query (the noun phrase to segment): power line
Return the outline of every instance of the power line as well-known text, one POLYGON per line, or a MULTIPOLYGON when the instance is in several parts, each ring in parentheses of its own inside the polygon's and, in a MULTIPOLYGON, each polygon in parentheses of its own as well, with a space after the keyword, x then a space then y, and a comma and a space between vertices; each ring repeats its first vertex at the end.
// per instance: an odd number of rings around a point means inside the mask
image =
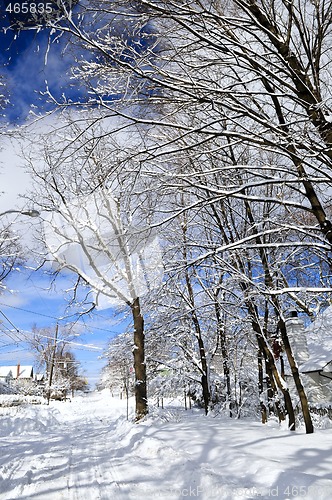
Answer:
MULTIPOLYGON (((74 313, 65 317, 58 318, 58 317, 53 316, 34 311, 29 310, 15 306, 0 302, 0 305, 14 309, 31 314, 37 315, 43 317, 57 321, 63 321, 63 320, 71 317, 76 315, 80 315, 82 313, 74 313)), ((105 332, 118 334, 120 332, 116 331, 107 329, 99 327, 94 326, 92 327, 88 327, 91 328, 95 330, 105 331, 105 332)), ((19 331, 13 324, 12 326, 18 331, 19 331)), ((98 316, 95 312, 94 315, 98 316)), ((81 320, 84 322, 85 325, 84 319, 81 320)), ((2 314, 5 316, 3 312, 2 314)), ((12 324, 9 320, 10 324, 12 324)))
POLYGON ((8 337, 17 345, 18 343, 22 341, 22 339, 18 336, 19 330, 16 329, 16 327, 14 332, 7 326, 2 323, 1 326, 2 327, 1 331, 8 337))
MULTIPOLYGON (((66 318, 58 318, 54 316, 49 315, 34 311, 29 310, 15 306, 8 304, 0 302, 0 305, 7 307, 25 312, 31 314, 33 314, 51 319, 53 319, 57 321, 61 321, 62 320, 66 318)), ((69 317, 74 315, 79 313, 74 313, 71 315, 66 316, 69 317)))
POLYGON ((15 326, 3 312, 3 311, 0 310, 0 313, 7 321, 16 331, 18 333, 19 333, 19 329, 15 326))

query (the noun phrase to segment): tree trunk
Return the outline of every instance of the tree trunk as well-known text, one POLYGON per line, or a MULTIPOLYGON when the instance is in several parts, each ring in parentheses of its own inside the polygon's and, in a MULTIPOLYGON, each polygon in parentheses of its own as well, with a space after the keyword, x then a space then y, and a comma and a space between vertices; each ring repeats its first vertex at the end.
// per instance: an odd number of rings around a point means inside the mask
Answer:
POLYGON ((266 372, 268 380, 269 385, 271 389, 271 396, 273 399, 273 408, 272 410, 276 409, 279 421, 279 423, 283 421, 285 421, 285 414, 284 409, 281 404, 279 397, 278 392, 273 375, 273 373, 270 367, 268 360, 264 360, 266 361, 266 372))
MULTIPOLYGON (((261 259, 264 270, 265 282, 267 289, 274 289, 274 283, 267 255, 262 245, 263 241, 258 233, 256 224, 254 226, 254 230, 257 235, 256 238, 256 242, 259 246, 261 259)), ((289 427, 291 430, 295 430, 295 419, 294 410, 288 388, 282 388, 285 400, 285 404, 289 417, 289 427)), ((295 362, 294 362, 292 371, 295 383, 302 403, 302 399, 305 406, 306 396, 303 387, 300 381, 297 368, 295 362), (296 374, 297 371, 297 380, 295 380, 296 374)), ((280 329, 283 323, 283 330, 281 330, 283 342, 287 353, 287 348, 285 342, 285 340, 289 347, 288 352, 289 359, 294 359, 292 355, 284 322, 280 320, 279 325, 280 329)), ((249 220, 252 224, 255 224, 255 220, 249 203, 245 201, 246 212, 249 220)), ((276 296, 272 295, 271 300, 275 310, 275 313, 280 315, 281 308, 278 300, 276 296)), ((268 361, 271 363, 271 369, 274 369, 275 365, 274 357, 269 353, 269 349, 264 349, 264 353, 266 353, 268 361)), ((305 416, 306 426, 308 422, 308 429, 310 428, 310 414, 305 416), (309 415, 309 419, 307 422, 308 417, 309 415)), ((266 344, 264 337, 261 335, 260 340, 266 344)), ((258 330, 255 331, 259 334, 258 330)))
MULTIPOLYGON (((188 267, 185 267, 185 278, 188 292, 189 300, 192 309, 191 312, 191 316, 194 326, 199 349, 199 353, 201 364, 201 382, 205 414, 208 414, 210 403, 209 373, 209 369, 207 361, 206 352, 202 336, 200 324, 196 311, 194 290, 189 276, 188 267)), ((185 221, 182 225, 183 243, 183 247, 182 251, 185 264, 188 262, 187 247, 187 222, 185 218, 185 221)))
POLYGON ((203 397, 204 404, 205 414, 208 414, 210 402, 210 391, 209 387, 208 368, 205 349, 204 344, 199 331, 198 341, 202 371, 201 381, 203 397))
POLYGON ((135 410, 136 416, 136 421, 138 421, 144 417, 148 412, 147 392, 146 375, 145 352, 144 320, 141 312, 139 298, 136 298, 131 306, 132 310, 134 325, 134 349, 133 353, 134 357, 135 387, 135 400, 136 406, 135 410))
POLYGON ((264 424, 267 423, 267 410, 266 405, 264 401, 264 387, 263 366, 263 361, 262 352, 259 348, 258 351, 258 385, 259 395, 261 414, 262 423, 264 424))
POLYGON ((295 432, 295 416, 292 402, 288 387, 286 387, 285 383, 281 377, 276 366, 274 358, 272 353, 264 337, 260 331, 259 325, 254 320, 252 323, 253 328, 256 333, 256 336, 259 348, 261 349, 264 354, 264 357, 268 360, 269 366, 275 382, 276 386, 282 391, 284 398, 286 411, 288 415, 289 421, 289 429, 295 432))
POLYGON ((222 323, 222 317, 219 303, 217 294, 215 294, 215 310, 218 328, 219 338, 221 350, 223 367, 224 379, 225 379, 227 399, 229 408, 229 416, 232 417, 232 405, 231 382, 230 378, 229 357, 227 347, 226 338, 226 334, 225 329, 222 323))
POLYGON ((296 388, 300 398, 301 406, 305 424, 307 434, 314 432, 314 429, 309 409, 308 401, 306 395, 304 388, 301 381, 299 372, 292 350, 290 345, 286 327, 285 322, 282 320, 279 321, 279 326, 281 333, 283 342, 287 356, 287 357, 292 373, 296 388))

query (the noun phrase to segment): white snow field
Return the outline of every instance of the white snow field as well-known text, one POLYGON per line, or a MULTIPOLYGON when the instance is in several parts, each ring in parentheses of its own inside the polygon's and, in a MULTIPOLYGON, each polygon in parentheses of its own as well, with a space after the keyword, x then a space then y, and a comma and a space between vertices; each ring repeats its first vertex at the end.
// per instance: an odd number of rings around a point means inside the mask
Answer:
POLYGON ((144 422, 137 424, 126 420, 126 402, 109 396, 108 391, 75 398, 70 402, 51 402, 50 406, 34 405, 0 409, 0 500, 23 499, 55 500, 178 499, 189 498, 212 499, 238 499, 303 498, 322 500, 332 499, 332 429, 326 428, 307 436, 302 429, 294 433, 272 424, 264 426, 251 420, 234 420, 203 415, 201 411, 176 408, 155 411, 144 422))

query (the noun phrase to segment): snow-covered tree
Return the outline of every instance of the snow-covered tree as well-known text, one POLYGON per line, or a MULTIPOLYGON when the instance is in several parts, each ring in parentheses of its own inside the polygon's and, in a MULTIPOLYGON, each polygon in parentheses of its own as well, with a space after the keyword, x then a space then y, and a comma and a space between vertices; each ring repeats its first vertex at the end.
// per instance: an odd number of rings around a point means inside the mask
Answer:
POLYGON ((12 271, 23 263, 23 253, 19 243, 19 238, 17 234, 16 235, 12 228, 12 223, 8 221, 6 223, 3 216, 2 219, 0 213, 0 293, 6 288, 5 284, 5 280, 12 271))
MULTIPOLYGON (((223 4, 217 1, 114 0, 84 4, 78 17, 73 16, 49 24, 56 30, 69 33, 87 56, 79 58, 73 73, 88 89, 86 102, 75 103, 93 113, 99 108, 98 120, 109 120, 110 116, 121 116, 121 127, 139 125, 144 132, 134 149, 123 146, 122 168, 131 155, 146 183, 141 192, 159 193, 159 224, 166 225, 184 215, 187 220, 199 219, 197 226, 213 230, 197 236, 198 243, 191 242, 191 258, 183 268, 191 279, 200 280, 200 268, 209 267, 215 271, 217 283, 221 276, 234 286, 234 295, 247 315, 269 378, 270 396, 283 393, 291 425, 295 419, 289 392, 278 369, 273 344, 281 337, 300 394, 302 389, 285 329, 285 312, 294 303, 311 318, 321 293, 327 294, 331 292, 330 276, 332 232, 329 190, 331 186, 332 134, 330 78, 331 70, 331 5, 323 0, 265 1, 231 0, 223 4), (179 204, 178 192, 183 198, 179 204)), ((190 315, 196 327, 196 340, 204 339, 197 329, 198 306, 193 287, 190 315)), ((226 308, 221 292, 212 301, 217 316, 219 307, 226 308)), ((126 182, 136 184, 137 170, 126 172, 126 182)), ((56 104, 64 109, 75 104, 65 100, 56 104)), ((213 288, 204 284, 204 293, 212 298, 213 288)), ((227 351, 223 352, 224 371, 227 375, 227 351)), ((203 366, 206 352, 199 363, 206 377, 208 368, 203 366)), ((102 135, 111 141, 114 131, 104 131, 102 135)), ((306 397, 301 395, 302 409, 306 413, 306 397)), ((109 167, 106 177, 101 174, 101 182, 111 179, 109 167)), ((311 431, 310 419, 307 414, 307 431, 311 431)), ((77 150, 83 151, 80 140, 77 150)))
MULTIPOLYGON (((285 183, 307 200, 307 204, 297 203, 298 208, 313 213, 326 240, 331 244, 332 238, 323 185, 329 182, 329 170, 331 166, 331 108, 329 88, 331 57, 331 5, 323 0, 299 0, 288 2, 274 0, 262 1, 232 0, 223 5, 218 1, 169 1, 142 0, 138 2, 120 0, 109 2, 92 2, 82 7, 84 14, 76 24, 74 18, 54 26, 69 32, 89 50, 94 57, 83 61, 74 71, 90 89, 89 105, 97 104, 126 116, 129 120, 154 123, 164 130, 174 130, 176 136, 170 145, 166 135, 159 135, 158 150, 153 149, 149 153, 166 154, 178 151, 183 137, 190 137, 191 148, 195 149, 197 143, 212 143, 216 138, 247 145, 253 150, 272 151, 279 157, 279 165, 269 168, 262 179, 252 179, 250 186, 285 183), (129 102, 138 102, 147 109, 162 109, 167 118, 161 122, 159 113, 138 114, 127 108, 129 102), (118 102, 125 104, 122 111, 118 102), (101 15, 92 17, 97 11, 101 15)), ((245 169, 259 168, 264 163, 263 159, 242 165, 245 169)), ((247 197, 246 186, 236 194, 240 197, 247 197)), ((280 203, 294 205, 291 199, 281 199, 280 203)), ((233 190, 224 195, 233 195, 233 190)))
POLYGON ((39 328, 35 325, 32 329, 32 337, 28 343, 36 359, 40 372, 45 374, 45 379, 44 390, 46 395, 50 391, 57 394, 62 397, 66 396, 67 392, 71 391, 73 396, 75 390, 83 390, 87 385, 86 379, 79 374, 79 367, 80 363, 76 360, 74 353, 70 350, 70 343, 77 336, 72 332, 70 327, 60 328, 57 325, 55 328, 49 327, 39 328))
POLYGON ((44 213, 44 233, 42 237, 46 242, 51 259, 56 261, 60 270, 67 269, 77 274, 91 289, 91 301, 96 307, 125 306, 131 309, 133 324, 133 350, 135 375, 136 417, 140 420, 147 412, 146 373, 144 335, 144 323, 141 307, 141 297, 160 282, 162 271, 155 234, 150 227, 150 197, 145 191, 144 179, 140 178, 138 170, 135 178, 135 165, 131 162, 127 164, 118 144, 115 150, 105 137, 107 133, 92 126, 88 135, 74 122, 72 128, 59 133, 58 142, 52 138, 53 144, 49 143, 45 149, 45 163, 41 165, 31 159, 31 170, 36 182, 34 198, 44 213))
POLYGON ((125 333, 118 336, 110 342, 105 354, 105 358, 107 359, 107 364, 103 369, 100 386, 109 388, 112 394, 119 393, 121 398, 124 393, 128 398, 134 390, 132 348, 132 341, 130 333, 125 333))

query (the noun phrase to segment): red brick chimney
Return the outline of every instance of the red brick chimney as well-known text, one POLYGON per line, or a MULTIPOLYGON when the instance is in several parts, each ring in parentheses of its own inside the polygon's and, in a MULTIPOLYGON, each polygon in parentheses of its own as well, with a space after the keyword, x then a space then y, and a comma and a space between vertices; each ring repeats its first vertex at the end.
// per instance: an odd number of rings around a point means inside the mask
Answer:
POLYGON ((20 363, 18 363, 17 366, 17 377, 16 377, 18 380, 20 373, 20 363))

